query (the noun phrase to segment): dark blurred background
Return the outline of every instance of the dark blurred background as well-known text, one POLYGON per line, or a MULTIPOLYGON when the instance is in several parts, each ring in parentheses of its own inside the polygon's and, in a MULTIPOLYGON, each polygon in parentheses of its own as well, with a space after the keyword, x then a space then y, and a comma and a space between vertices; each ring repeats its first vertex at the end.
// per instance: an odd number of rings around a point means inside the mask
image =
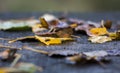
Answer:
POLYGON ((115 11, 120 11, 120 0, 0 0, 0 12, 46 12, 44 11, 53 12, 105 12, 108 11, 106 12, 110 11, 108 12, 115 11))

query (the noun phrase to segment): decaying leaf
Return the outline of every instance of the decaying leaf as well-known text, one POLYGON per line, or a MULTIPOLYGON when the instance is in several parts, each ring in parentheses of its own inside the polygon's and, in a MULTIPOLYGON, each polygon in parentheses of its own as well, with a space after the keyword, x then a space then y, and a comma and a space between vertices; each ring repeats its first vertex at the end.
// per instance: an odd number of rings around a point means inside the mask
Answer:
POLYGON ((97 62, 101 64, 103 64, 100 62, 105 61, 110 61, 104 57, 108 55, 106 51, 93 51, 91 52, 85 52, 81 53, 78 55, 73 56, 71 57, 67 57, 66 59, 68 63, 72 64, 81 63, 81 64, 93 62, 97 62))
POLYGON ((71 36, 73 33, 73 29, 69 27, 64 27, 66 28, 56 28, 50 29, 48 32, 47 30, 36 33, 34 34, 44 37, 48 37, 61 38, 71 38, 71 36))
POLYGON ((100 35, 104 35, 108 33, 107 29, 104 27, 102 28, 94 28, 90 29, 90 33, 93 35, 100 36, 100 35))
POLYGON ((113 41, 112 40, 110 37, 106 36, 92 36, 91 38, 90 36, 88 40, 92 42, 93 43, 104 43, 109 41, 113 41))
POLYGON ((30 63, 19 63, 13 67, 1 68, 0 69, 0 73, 35 73, 37 71, 41 72, 43 70, 42 67, 40 67, 30 63))
POLYGON ((55 30, 57 31, 55 31, 57 36, 60 38, 71 38, 71 36, 73 33, 73 29, 69 27, 65 27, 67 28, 60 28, 55 30))

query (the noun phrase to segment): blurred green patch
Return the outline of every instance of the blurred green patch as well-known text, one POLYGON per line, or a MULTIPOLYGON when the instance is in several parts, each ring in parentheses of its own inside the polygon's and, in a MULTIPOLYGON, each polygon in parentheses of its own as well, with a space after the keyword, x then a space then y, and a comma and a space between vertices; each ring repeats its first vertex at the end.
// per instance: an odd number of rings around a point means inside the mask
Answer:
POLYGON ((34 12, 47 11, 51 11, 49 12, 55 11, 74 12, 81 12, 96 11, 120 11, 120 0, 0 0, 0 12, 34 12))

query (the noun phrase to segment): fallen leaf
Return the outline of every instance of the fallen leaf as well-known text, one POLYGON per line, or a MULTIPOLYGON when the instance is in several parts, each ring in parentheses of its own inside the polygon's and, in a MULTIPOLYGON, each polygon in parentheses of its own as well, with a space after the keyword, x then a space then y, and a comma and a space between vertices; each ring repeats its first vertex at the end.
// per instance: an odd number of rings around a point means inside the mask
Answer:
POLYGON ((90 29, 95 28, 96 28, 98 27, 93 24, 89 24, 85 22, 79 25, 75 28, 75 31, 80 31, 84 32, 89 36, 94 36, 90 33, 90 29))
POLYGON ((43 18, 48 22, 55 20, 58 20, 58 18, 51 14, 45 14, 43 15, 39 18, 43 18))
POLYGON ((90 33, 93 35, 98 35, 96 36, 104 35, 108 33, 107 29, 104 27, 102 28, 94 28, 90 29, 90 33))
POLYGON ((49 52, 48 56, 52 56, 55 57, 53 56, 58 57, 60 56, 63 57, 71 56, 79 54, 79 52, 71 50, 58 50, 50 52, 49 52))
POLYGON ((94 63, 98 63, 103 66, 105 65, 101 62, 105 62, 108 61, 106 62, 110 61, 104 57, 91 57, 84 55, 77 55, 69 57, 66 58, 66 62, 70 64, 79 64, 77 63, 82 64, 89 63, 87 64, 94 63))
POLYGON ((106 51, 94 51, 90 52, 83 52, 78 55, 73 56, 69 57, 66 58, 67 63, 74 64, 79 63, 84 64, 85 63, 98 62, 98 63, 103 65, 102 62, 105 61, 109 61, 109 60, 105 58, 108 54, 107 53, 106 51))
POLYGON ((48 45, 61 44, 63 42, 61 41, 73 40, 72 38, 59 38, 47 37, 42 37, 35 35, 35 38, 42 42, 43 43, 47 45, 48 45))
POLYGON ((48 29, 49 28, 49 24, 47 22, 44 18, 40 18, 40 22, 43 28, 47 28, 48 29))
POLYGON ((95 51, 87 52, 83 52, 84 55, 91 57, 100 57, 98 56, 103 57, 104 57, 108 55, 109 54, 105 51, 101 50, 102 51, 95 51))
POLYGON ((39 53, 50 56, 55 57, 64 57, 71 56, 79 54, 79 52, 71 50, 59 50, 47 52, 48 51, 34 49, 28 46, 24 46, 23 49, 25 49, 35 52, 39 53))
POLYGON ((56 29, 55 34, 56 32, 56 35, 60 38, 71 38, 71 36, 73 33, 73 29, 71 27, 68 27, 64 28, 60 28, 56 29))
POLYGON ((39 40, 41 42, 47 45, 48 45, 61 44, 62 43, 61 39, 57 38, 47 37, 41 37, 36 35, 35 38, 39 40))
POLYGON ((113 41, 112 40, 110 37, 106 36, 92 36, 91 38, 90 36, 88 40, 92 42, 93 43, 104 43, 109 41, 113 41))
POLYGON ((41 24, 34 24, 36 25, 32 26, 32 32, 35 33, 40 32, 46 30, 47 30, 49 29, 43 28, 41 24))
POLYGON ((120 30, 116 31, 118 32, 113 32, 108 34, 111 39, 116 40, 120 40, 120 30))

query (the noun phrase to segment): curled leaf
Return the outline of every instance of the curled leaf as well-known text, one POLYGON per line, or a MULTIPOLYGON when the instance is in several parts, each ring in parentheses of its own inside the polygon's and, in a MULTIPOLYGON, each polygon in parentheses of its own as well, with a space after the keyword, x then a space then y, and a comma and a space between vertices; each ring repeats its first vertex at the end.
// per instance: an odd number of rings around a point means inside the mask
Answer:
POLYGON ((44 18, 40 18, 40 21, 43 28, 47 28, 48 29, 49 28, 49 24, 47 22, 44 18))
POLYGON ((45 14, 40 17, 43 18, 48 22, 55 20, 58 20, 57 17, 53 16, 55 15, 49 14, 45 14))

